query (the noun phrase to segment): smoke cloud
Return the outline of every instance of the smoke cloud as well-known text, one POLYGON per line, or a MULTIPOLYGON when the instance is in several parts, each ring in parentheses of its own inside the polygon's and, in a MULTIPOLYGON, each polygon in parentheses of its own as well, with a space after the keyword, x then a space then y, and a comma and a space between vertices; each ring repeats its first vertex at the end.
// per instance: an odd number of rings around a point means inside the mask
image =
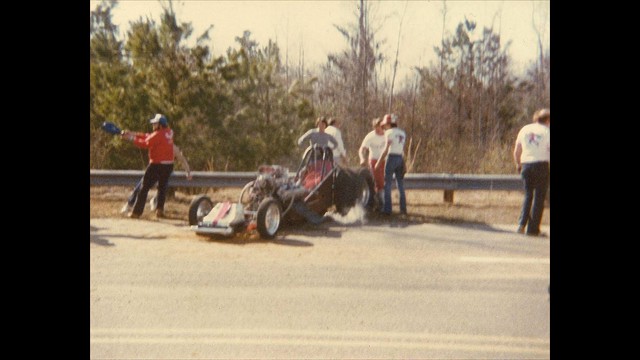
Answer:
POLYGON ((331 217, 335 221, 341 224, 349 225, 360 224, 366 224, 366 210, 361 204, 357 204, 349 210, 349 212, 345 215, 341 215, 340 213, 334 212, 327 213, 326 216, 331 217))

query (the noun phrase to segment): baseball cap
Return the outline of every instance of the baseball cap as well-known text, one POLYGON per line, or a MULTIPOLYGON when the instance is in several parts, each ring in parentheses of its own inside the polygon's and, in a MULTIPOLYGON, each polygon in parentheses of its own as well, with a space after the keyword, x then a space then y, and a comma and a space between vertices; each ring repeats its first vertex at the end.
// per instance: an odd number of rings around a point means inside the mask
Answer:
POLYGON ((397 124, 397 119, 398 119, 397 115, 393 114, 386 114, 383 118, 381 125, 392 124, 397 124))
POLYGON ((167 120, 165 116, 161 114, 157 113, 154 118, 150 119, 150 123, 152 124, 159 123, 162 125, 166 126, 167 124, 167 120))

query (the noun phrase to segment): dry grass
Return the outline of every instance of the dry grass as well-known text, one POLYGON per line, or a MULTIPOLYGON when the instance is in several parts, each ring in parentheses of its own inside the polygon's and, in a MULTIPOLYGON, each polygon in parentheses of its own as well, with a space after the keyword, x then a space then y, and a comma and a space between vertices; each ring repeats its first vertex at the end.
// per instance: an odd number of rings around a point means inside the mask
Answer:
MULTIPOLYGON (((520 209, 523 194, 518 191, 455 191, 453 204, 444 202, 444 192, 440 190, 406 190, 408 212, 412 220, 421 222, 436 223, 458 223, 462 222, 492 224, 516 224, 520 209)), ((99 218, 122 217, 120 210, 132 189, 128 187, 107 187, 95 186, 90 188, 90 218, 99 218)), ((189 205, 194 196, 177 191, 174 197, 168 198, 165 207, 165 213, 168 218, 187 222, 189 205)), ((228 188, 208 190, 207 194, 215 201, 237 201, 241 189, 228 188)), ((545 206, 542 222, 543 225, 549 225, 550 208, 545 206)), ((394 212, 398 212, 398 196, 395 189, 392 194, 394 212)), ((146 206, 142 219, 155 220, 155 217, 146 206)), ((155 190, 150 190, 149 197, 155 194, 155 190)))

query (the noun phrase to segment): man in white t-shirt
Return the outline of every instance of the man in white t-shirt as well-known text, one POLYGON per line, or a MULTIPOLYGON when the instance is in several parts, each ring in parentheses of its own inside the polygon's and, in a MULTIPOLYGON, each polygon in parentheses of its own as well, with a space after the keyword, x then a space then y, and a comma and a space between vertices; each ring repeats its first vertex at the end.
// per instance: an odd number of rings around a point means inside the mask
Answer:
POLYGON ((325 130, 326 133, 333 136, 337 140, 338 146, 333 150, 334 154, 334 158, 342 165, 347 165, 347 161, 346 152, 343 141, 340 128, 339 130, 340 123, 337 118, 332 117, 328 119, 327 123, 328 125, 325 130))
POLYGON ((373 130, 364 137, 358 152, 361 166, 368 166, 373 175, 376 194, 377 194, 381 203, 383 202, 384 180, 384 164, 385 160, 380 158, 385 147, 386 141, 385 143, 384 130, 381 125, 382 119, 380 118, 376 118, 372 120, 373 130), (379 160, 382 162, 381 166, 376 169, 376 164, 379 160), (365 158, 365 152, 369 153, 365 158))
POLYGON ((521 174, 524 185, 525 194, 518 222, 519 226, 517 232, 524 233, 526 227, 526 235, 535 236, 545 236, 539 231, 550 177, 550 112, 547 108, 534 112, 533 122, 524 126, 518 133, 514 147, 513 156, 517 171, 521 174))
MULTIPOLYGON (((382 125, 385 130, 384 134, 386 143, 380 159, 386 158, 384 169, 385 170, 384 183, 384 203, 382 213, 384 215, 391 215, 392 210, 391 195, 391 187, 394 176, 399 194, 400 215, 407 215, 406 199, 403 179, 406 171, 403 154, 404 154, 404 147, 406 140, 406 135, 405 131, 397 127, 398 119, 397 115, 386 114, 383 118, 382 125)), ((375 169, 382 167, 380 162, 375 165, 375 169)))

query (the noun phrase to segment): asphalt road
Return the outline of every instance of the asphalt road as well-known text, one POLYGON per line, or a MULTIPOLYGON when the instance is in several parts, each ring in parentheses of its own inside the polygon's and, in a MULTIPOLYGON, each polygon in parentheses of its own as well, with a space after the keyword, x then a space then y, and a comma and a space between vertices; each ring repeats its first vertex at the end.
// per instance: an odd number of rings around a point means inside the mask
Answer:
POLYGON ((90 359, 228 359, 232 358, 273 359, 408 359, 550 359, 550 238, 534 238, 516 234, 513 226, 418 224, 407 220, 359 221, 351 225, 333 221, 322 225, 283 229, 276 239, 267 241, 245 236, 212 239, 195 235, 181 222, 120 219, 90 219, 90 359))

